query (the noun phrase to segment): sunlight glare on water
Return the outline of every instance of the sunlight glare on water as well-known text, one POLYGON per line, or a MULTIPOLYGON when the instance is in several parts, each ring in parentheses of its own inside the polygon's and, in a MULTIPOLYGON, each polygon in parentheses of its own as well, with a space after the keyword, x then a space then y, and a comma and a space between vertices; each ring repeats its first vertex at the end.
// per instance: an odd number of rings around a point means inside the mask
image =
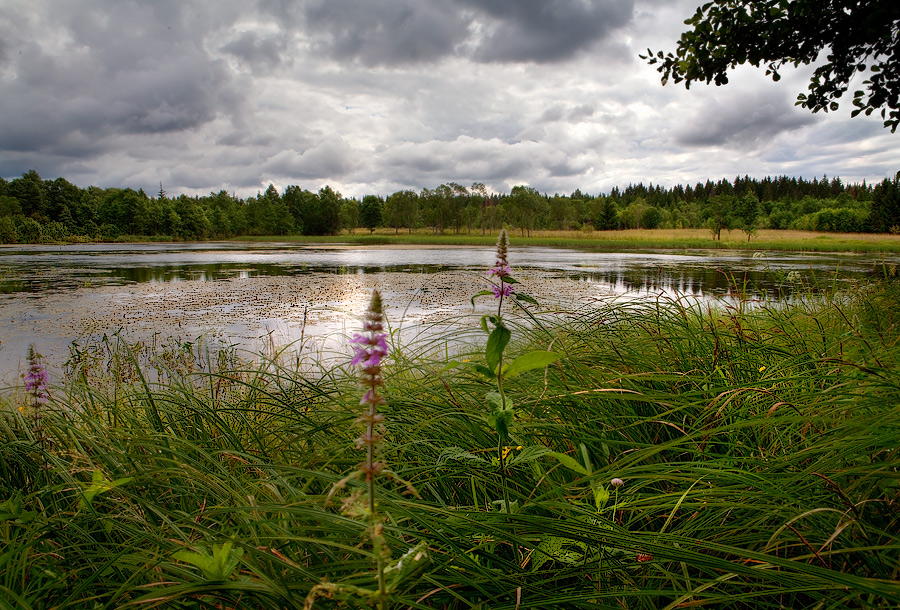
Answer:
MULTIPOLYGON (((203 244, 99 244, 64 246, 0 246, 0 380, 11 382, 19 371, 30 343, 57 365, 66 359, 69 345, 119 332, 132 339, 172 337, 192 341, 201 335, 254 351, 263 343, 288 344, 302 337, 318 349, 340 347, 346 334, 354 332, 375 286, 383 292, 389 320, 412 337, 425 328, 440 328, 440 320, 472 313, 470 296, 488 287, 484 272, 493 262, 494 247, 366 247, 272 244, 207 243, 203 244)), ((510 261, 525 291, 549 307, 582 307, 601 299, 687 298, 703 300, 733 298, 735 291, 750 299, 790 296, 793 290, 815 291, 821 285, 858 279, 874 273, 881 261, 869 256, 778 253, 660 252, 599 253, 566 249, 510 248, 510 261)))

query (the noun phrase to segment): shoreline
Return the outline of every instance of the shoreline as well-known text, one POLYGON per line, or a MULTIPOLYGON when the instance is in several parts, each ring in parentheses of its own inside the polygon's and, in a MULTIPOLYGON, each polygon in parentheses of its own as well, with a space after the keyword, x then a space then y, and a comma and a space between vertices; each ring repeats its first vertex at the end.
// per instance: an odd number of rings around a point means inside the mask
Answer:
MULTIPOLYGON (((634 229, 607 231, 536 231, 524 236, 515 231, 510 233, 511 242, 517 247, 531 246, 578 249, 605 252, 644 250, 675 250, 752 251, 763 250, 797 252, 840 253, 848 252, 877 254, 900 253, 900 235, 867 233, 831 233, 785 230, 759 230, 749 241, 745 232, 736 230, 722 231, 722 240, 714 240, 707 229, 660 229, 648 230, 634 229)), ((243 236, 195 241, 168 239, 124 239, 120 241, 82 241, 48 244, 0 244, 0 250, 25 245, 146 244, 263 243, 279 243, 300 246, 344 248, 375 247, 386 248, 414 248, 433 249, 463 247, 493 247, 496 242, 496 231, 482 235, 478 233, 449 233, 437 234, 421 229, 411 233, 380 229, 373 233, 359 231, 349 234, 321 236, 293 235, 243 236)))

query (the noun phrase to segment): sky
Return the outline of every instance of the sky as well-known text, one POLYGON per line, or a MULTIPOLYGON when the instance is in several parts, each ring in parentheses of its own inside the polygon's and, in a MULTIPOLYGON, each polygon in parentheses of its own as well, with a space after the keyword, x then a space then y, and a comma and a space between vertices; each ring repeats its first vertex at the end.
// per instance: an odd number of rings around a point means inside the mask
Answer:
POLYGON ((255 195, 271 183, 281 190, 289 184, 316 191, 326 184, 348 197, 479 182, 498 194, 523 184, 549 194, 581 191, 596 195, 641 182, 671 186, 738 176, 840 177, 846 182, 879 181, 900 171, 899 134, 891 134, 878 116, 850 118, 849 100, 837 112, 813 114, 794 105, 798 93, 805 92, 812 68, 786 69, 777 84, 753 67, 737 68, 726 87, 661 85, 658 72, 638 57, 648 49, 672 51, 698 0, 0 0, 0 176, 10 180, 33 168, 45 179, 62 177, 79 186, 143 188, 148 194, 198 195, 225 190, 240 197, 255 195))

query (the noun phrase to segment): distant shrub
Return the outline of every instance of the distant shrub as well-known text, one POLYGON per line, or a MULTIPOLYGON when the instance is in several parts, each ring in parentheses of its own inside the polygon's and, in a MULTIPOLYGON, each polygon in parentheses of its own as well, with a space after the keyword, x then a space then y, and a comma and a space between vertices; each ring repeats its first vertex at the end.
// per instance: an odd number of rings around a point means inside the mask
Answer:
POLYGON ((869 230, 869 215, 865 210, 844 208, 826 209, 820 211, 815 214, 815 223, 817 231, 852 233, 865 232, 869 230))
POLYGON ((17 219, 17 228, 21 243, 40 243, 43 233, 42 225, 35 220, 29 217, 25 217, 20 215, 17 219))
POLYGON ((105 223, 99 227, 99 232, 101 239, 108 241, 112 241, 119 237, 121 233, 119 227, 113 224, 109 223, 105 223))
POLYGON ((0 217, 0 243, 10 244, 11 243, 19 243, 19 234, 14 221, 11 216, 0 217))

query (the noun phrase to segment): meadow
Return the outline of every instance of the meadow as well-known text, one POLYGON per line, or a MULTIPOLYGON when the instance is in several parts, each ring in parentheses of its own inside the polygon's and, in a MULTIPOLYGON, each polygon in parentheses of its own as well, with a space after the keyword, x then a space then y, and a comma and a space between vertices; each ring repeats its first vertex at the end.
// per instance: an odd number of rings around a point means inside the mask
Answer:
MULTIPOLYGON (((893 253, 900 252, 900 235, 881 233, 835 233, 788 230, 759 230, 748 240, 746 233, 736 230, 722 230, 720 241, 713 238, 708 229, 630 229, 605 231, 578 231, 534 230, 527 234, 513 233, 516 246, 560 247, 610 252, 633 249, 707 249, 796 251, 801 252, 850 252, 893 253)), ((235 238, 236 241, 267 242, 388 244, 409 245, 449 245, 488 246, 493 244, 497 238, 490 232, 483 234, 475 227, 471 231, 436 233, 426 229, 418 229, 410 232, 382 228, 371 232, 364 229, 357 229, 332 236, 256 236, 235 238)))
POLYGON ((405 345, 388 335, 389 353, 379 365, 378 400, 363 397, 358 368, 346 359, 301 368, 274 351, 252 366, 229 354, 149 354, 110 339, 90 356, 70 361, 66 377, 43 386, 36 357, 31 384, 4 392, 0 434, 0 608, 436 608, 440 609, 896 608, 900 599, 900 284, 889 278, 780 304, 748 303, 714 307, 676 299, 598 302, 580 310, 548 312, 526 299, 498 298, 498 311, 482 325, 405 345), (377 441, 360 443, 360 419, 382 429, 377 441), (379 466, 360 447, 375 447, 379 466), (473 338, 469 348, 457 341, 461 333, 473 338), (383 421, 363 413, 376 405, 383 421))

